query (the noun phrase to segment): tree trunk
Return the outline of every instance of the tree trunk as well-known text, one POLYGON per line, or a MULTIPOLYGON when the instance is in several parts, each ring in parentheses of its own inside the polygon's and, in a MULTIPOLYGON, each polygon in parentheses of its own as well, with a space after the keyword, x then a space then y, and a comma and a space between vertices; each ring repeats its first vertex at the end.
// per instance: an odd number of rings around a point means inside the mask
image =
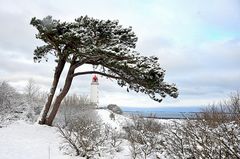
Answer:
POLYGON ((42 110, 41 114, 40 115, 38 123, 41 124, 45 124, 46 122, 46 118, 52 103, 53 98, 59 81, 60 77, 65 65, 66 61, 65 59, 59 59, 58 63, 55 69, 54 78, 52 84, 52 86, 50 90, 50 95, 49 93, 47 101, 46 103, 42 110))
POLYGON ((62 90, 58 96, 56 98, 51 111, 48 118, 47 117, 46 124, 50 126, 51 126, 54 119, 56 115, 62 101, 67 94, 71 86, 73 78, 74 71, 75 69, 72 64, 71 65, 68 72, 65 82, 64 86, 62 90))

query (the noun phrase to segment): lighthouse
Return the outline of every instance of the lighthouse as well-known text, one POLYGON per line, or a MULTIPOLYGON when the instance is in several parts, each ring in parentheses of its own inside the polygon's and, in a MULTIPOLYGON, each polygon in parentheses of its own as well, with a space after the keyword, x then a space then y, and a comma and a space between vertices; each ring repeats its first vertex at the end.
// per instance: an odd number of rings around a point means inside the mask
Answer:
POLYGON ((95 74, 92 79, 91 86, 90 101, 95 104, 96 104, 97 108, 99 104, 99 96, 98 85, 99 85, 97 76, 95 74))

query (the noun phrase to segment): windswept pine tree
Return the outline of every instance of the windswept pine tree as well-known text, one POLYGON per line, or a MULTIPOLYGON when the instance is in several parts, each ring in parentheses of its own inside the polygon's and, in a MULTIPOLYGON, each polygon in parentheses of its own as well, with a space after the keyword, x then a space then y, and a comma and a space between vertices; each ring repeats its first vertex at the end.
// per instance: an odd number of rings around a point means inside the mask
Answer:
POLYGON ((131 90, 144 93, 157 102, 161 102, 166 95, 176 98, 178 95, 178 91, 175 84, 169 84, 164 81, 165 70, 161 68, 158 62, 158 58, 153 56, 148 57, 142 56, 135 50, 137 38, 131 27, 125 28, 116 21, 94 19, 87 16, 82 16, 73 22, 62 22, 59 20, 54 20, 50 15, 42 19, 32 18, 31 23, 38 31, 36 38, 40 39, 45 42, 45 45, 36 48, 34 52, 34 60, 38 62, 47 57, 48 54, 54 54, 57 65, 56 66, 52 85, 48 99, 42 111, 39 122, 41 124, 51 125, 62 101, 67 94, 71 86, 73 78, 80 75, 93 74, 98 74, 116 80, 118 85, 122 87, 126 87, 127 91, 131 90), (70 64, 62 91, 56 97, 55 101, 53 103, 53 99, 61 74, 66 63, 70 64), (80 67, 85 64, 90 64, 99 69, 95 70, 91 70, 83 72, 75 72, 76 68, 80 67))

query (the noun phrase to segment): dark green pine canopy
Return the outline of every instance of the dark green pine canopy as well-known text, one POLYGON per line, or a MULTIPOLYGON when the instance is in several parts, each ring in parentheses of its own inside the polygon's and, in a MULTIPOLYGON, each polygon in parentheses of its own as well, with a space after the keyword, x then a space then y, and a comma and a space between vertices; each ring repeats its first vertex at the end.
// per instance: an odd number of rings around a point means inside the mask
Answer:
POLYGON ((67 62, 76 64, 76 68, 84 64, 90 64, 97 68, 97 71, 77 72, 72 76, 94 73, 99 74, 107 77, 116 79, 118 84, 122 87, 127 87, 127 91, 132 90, 147 94, 154 100, 161 102, 166 95, 176 98, 178 95, 178 91, 175 84, 169 84, 164 81, 165 70, 160 67, 157 57, 153 56, 147 57, 140 55, 135 49, 137 38, 131 27, 125 28, 116 21, 94 19, 87 16, 82 16, 73 22, 61 22, 58 20, 53 20, 51 16, 48 16, 41 20, 32 17, 31 24, 36 27, 38 31, 37 38, 43 40, 46 44, 35 49, 34 54, 34 60, 39 62, 44 58, 46 58, 49 53, 56 56, 56 62, 60 59, 65 59, 67 62))

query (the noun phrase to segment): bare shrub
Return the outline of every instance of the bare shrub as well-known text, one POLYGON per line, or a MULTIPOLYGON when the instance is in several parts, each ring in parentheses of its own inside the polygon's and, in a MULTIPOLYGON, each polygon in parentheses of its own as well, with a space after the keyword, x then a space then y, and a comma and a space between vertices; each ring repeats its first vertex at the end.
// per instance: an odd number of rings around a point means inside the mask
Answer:
POLYGON ((10 86, 7 82, 3 81, 4 82, 0 82, 0 109, 2 110, 6 109, 4 110, 11 110, 12 108, 12 106, 15 101, 15 99, 18 95, 18 94, 14 88, 10 86))
POLYGON ((78 96, 75 94, 66 96, 62 103, 59 111, 60 111, 57 115, 55 120, 54 123, 55 125, 57 122, 58 126, 59 124, 61 125, 65 124, 66 125, 73 119, 78 116, 81 116, 82 112, 83 113, 89 112, 91 114, 89 114, 90 116, 95 108, 95 107, 90 101, 90 99, 86 96, 78 96))
POLYGON ((47 94, 45 92, 41 91, 40 87, 39 87, 33 79, 30 79, 24 89, 24 92, 25 102, 27 105, 26 115, 29 121, 35 122, 37 119, 41 111, 46 99, 47 99, 47 94))
POLYGON ((208 124, 209 125, 213 126, 211 127, 216 127, 218 125, 222 123, 225 123, 229 121, 228 116, 228 114, 224 112, 226 112, 226 111, 224 107, 221 106, 223 105, 216 106, 215 104, 211 104, 213 105, 210 105, 205 108, 203 108, 201 113, 197 113, 197 118, 200 120, 204 119, 208 124))
POLYGON ((240 124, 240 92, 238 91, 231 93, 231 94, 228 98, 228 99, 218 102, 220 103, 210 105, 202 110, 202 112, 197 114, 197 115, 199 119, 203 119, 211 126, 215 127, 221 124, 226 123, 233 121, 234 121, 239 124, 240 124))
POLYGON ((37 85, 33 79, 29 79, 27 84, 24 89, 25 95, 29 103, 31 103, 35 101, 35 99, 36 101, 40 93, 40 87, 38 86, 37 85))
POLYGON ((101 148, 104 144, 107 139, 107 137, 103 131, 106 131, 101 127, 101 123, 97 121, 85 114, 74 119, 72 119, 64 129, 59 126, 58 129, 65 142, 62 146, 61 148, 64 149, 70 148, 75 150, 77 156, 79 155, 83 157, 90 158, 94 156, 95 154, 99 154, 100 155, 101 148))
POLYGON ((36 120, 41 110, 46 98, 46 94, 45 93, 40 91, 40 89, 33 80, 30 80, 26 86, 23 93, 20 93, 6 81, 0 82, 0 123, 10 124, 13 121, 19 120, 20 119, 30 121, 32 122, 36 120))
POLYGON ((116 153, 114 152, 118 152, 122 151, 121 145, 123 141, 124 135, 119 129, 115 128, 114 128, 111 126, 105 125, 104 128, 105 132, 104 130, 105 136, 107 136, 107 139, 105 144, 107 148, 105 152, 110 152, 112 154, 116 153))
POLYGON ((225 101, 224 106, 225 104, 228 110, 227 111, 230 115, 231 120, 234 121, 235 121, 240 124, 240 91, 236 91, 236 92, 230 94, 229 99, 225 101))
POLYGON ((112 133, 111 131, 110 138, 110 143, 112 147, 113 147, 116 152, 120 152, 121 150, 120 151, 120 146, 122 143, 122 135, 119 133, 115 131, 113 131, 112 133))
POLYGON ((239 124, 240 116, 239 112, 240 104, 240 96, 239 92, 230 94, 229 99, 220 102, 216 104, 211 105, 202 110, 203 111, 196 116, 199 117, 195 120, 187 120, 169 125, 169 129, 166 129, 163 136, 164 140, 163 144, 166 152, 172 158, 181 158, 185 159, 186 158, 198 159, 213 158, 211 159, 219 158, 240 159, 240 129, 239 124))
POLYGON ((125 126, 126 135, 126 139, 129 141, 132 155, 132 158, 145 158, 145 159, 149 156, 153 155, 154 153, 159 151, 159 146, 161 145, 161 141, 159 137, 159 134, 161 130, 161 124, 156 121, 152 118, 146 118, 138 116, 133 116, 132 119, 132 123, 130 123, 126 128, 125 126))
POLYGON ((193 125, 191 121, 187 121, 186 123, 184 122, 174 122, 169 129, 165 131, 164 135, 164 140, 163 144, 167 153, 170 158, 176 159, 183 158, 181 159, 199 158, 203 157, 207 158, 210 156, 206 156, 210 151, 211 150, 207 151, 205 150, 214 146, 208 132, 208 127, 207 127, 203 125, 199 126, 199 123, 194 123, 193 125))
POLYGON ((222 124, 214 128, 210 127, 206 121, 202 120, 187 120, 189 121, 178 123, 171 125, 171 128, 165 131, 164 136, 164 146, 166 151, 171 158, 176 158, 176 159, 180 158, 184 159, 187 158, 198 159, 213 158, 211 159, 220 158, 238 159, 240 156, 240 128, 234 123, 222 124))
POLYGON ((25 108, 23 103, 22 100, 21 94, 20 94, 11 86, 5 81, 1 82, 0 80, 0 123, 6 123, 4 124, 12 123, 10 122, 20 118, 25 108))

